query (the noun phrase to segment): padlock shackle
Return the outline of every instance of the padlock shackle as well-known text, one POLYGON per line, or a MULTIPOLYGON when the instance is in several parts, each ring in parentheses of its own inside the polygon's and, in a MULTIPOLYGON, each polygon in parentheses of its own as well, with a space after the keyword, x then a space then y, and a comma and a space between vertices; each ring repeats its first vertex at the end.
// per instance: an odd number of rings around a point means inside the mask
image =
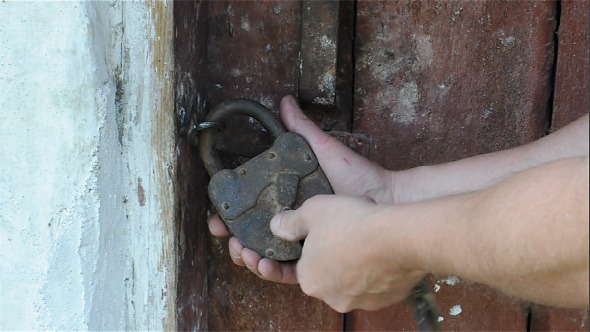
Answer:
MULTIPOLYGON (((262 124, 265 129, 273 135, 275 139, 287 131, 279 120, 272 114, 270 110, 258 103, 243 99, 238 99, 224 102, 208 113, 204 121, 220 122, 229 117, 235 115, 246 115, 254 118, 262 124)), ((225 168, 213 146, 214 141, 217 130, 213 129, 202 130, 199 139, 199 151, 205 167, 210 176, 225 168)))

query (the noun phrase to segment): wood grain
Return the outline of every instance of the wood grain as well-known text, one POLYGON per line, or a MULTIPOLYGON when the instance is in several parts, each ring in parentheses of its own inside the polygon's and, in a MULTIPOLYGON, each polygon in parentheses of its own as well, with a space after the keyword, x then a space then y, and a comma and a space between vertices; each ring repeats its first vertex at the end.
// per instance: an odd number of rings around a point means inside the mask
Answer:
MULTIPOLYGON (((398 170, 423 165, 441 163, 524 144, 542 136, 548 126, 553 58, 553 35, 555 28, 555 2, 455 1, 379 1, 358 3, 355 54, 356 64, 353 131, 372 135, 371 155, 373 160, 390 169, 398 170)), ((436 295, 442 314, 441 328, 453 330, 525 330, 527 325, 527 307, 482 285, 460 282, 454 285, 440 284, 441 290, 436 295)), ((414 330, 413 320, 407 307, 402 304, 376 312, 354 312, 347 319, 347 330, 414 330)))

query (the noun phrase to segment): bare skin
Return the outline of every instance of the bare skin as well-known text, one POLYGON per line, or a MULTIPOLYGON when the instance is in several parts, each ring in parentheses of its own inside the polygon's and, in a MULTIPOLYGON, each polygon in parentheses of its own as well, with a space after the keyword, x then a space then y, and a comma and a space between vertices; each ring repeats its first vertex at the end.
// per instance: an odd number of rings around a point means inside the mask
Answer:
MULTIPOLYGON (((246 266, 261 278, 278 282, 299 283, 305 293, 323 300, 337 311, 344 312, 354 309, 374 310, 403 300, 411 288, 425 273, 450 274, 492 286, 508 294, 533 302, 562 307, 588 307, 588 115, 561 130, 525 146, 448 163, 396 172, 388 171, 358 155, 323 132, 304 116, 291 96, 286 96, 281 103, 281 116, 287 128, 304 136, 316 154, 337 195, 313 197, 300 208, 275 216, 270 227, 276 235, 289 240, 306 239, 302 257, 296 264, 283 264, 264 258, 244 247, 234 238, 229 239, 230 254, 235 264, 246 266)), ((211 234, 218 236, 230 235, 222 222, 216 215, 209 223, 211 234)))

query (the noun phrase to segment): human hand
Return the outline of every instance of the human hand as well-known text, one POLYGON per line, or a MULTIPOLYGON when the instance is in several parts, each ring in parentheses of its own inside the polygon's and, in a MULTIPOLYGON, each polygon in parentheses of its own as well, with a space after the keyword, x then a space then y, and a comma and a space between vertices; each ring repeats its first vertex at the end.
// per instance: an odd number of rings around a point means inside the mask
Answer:
MULTIPOLYGON (((368 200, 379 203, 389 203, 393 201, 391 172, 390 172, 356 153, 319 128, 308 118, 303 114, 294 97, 286 96, 281 100, 280 114, 283 122, 288 130, 298 133, 304 137, 316 155, 323 170, 331 184, 335 193, 363 197, 368 200)), ((293 264, 285 263, 279 263, 271 259, 263 258, 255 252, 244 247, 236 238, 232 237, 229 242, 230 257, 237 265, 246 266, 254 273, 263 279, 286 283, 297 283, 293 264)), ((209 223, 210 232, 215 236, 222 237, 230 235, 223 221, 217 215, 212 217, 209 223)))
POLYGON ((341 195, 360 196, 377 203, 393 203, 392 177, 393 173, 358 154, 318 127, 301 111, 294 97, 286 96, 281 100, 280 114, 283 122, 288 130, 302 135, 306 140, 316 155, 324 173, 325 173, 333 188, 335 193, 341 195))
POLYGON ((402 228, 403 221, 392 217, 392 208, 370 202, 361 198, 336 195, 320 195, 308 199, 299 209, 282 213, 274 217, 271 222, 271 229, 276 236, 291 241, 296 241, 305 238, 302 255, 292 273, 296 272, 296 277, 303 292, 324 301, 335 310, 342 313, 355 309, 375 310, 404 300, 411 290, 423 277, 425 273, 412 267, 412 259, 404 256, 403 239, 391 238, 391 234, 396 234, 396 228, 402 228))

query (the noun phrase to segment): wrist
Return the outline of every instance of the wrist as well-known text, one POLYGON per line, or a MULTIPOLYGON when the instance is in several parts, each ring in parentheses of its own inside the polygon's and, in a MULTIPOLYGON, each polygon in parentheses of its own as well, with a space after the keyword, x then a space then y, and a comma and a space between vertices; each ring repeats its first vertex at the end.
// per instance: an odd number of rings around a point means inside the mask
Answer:
POLYGON ((411 289, 427 272, 415 262, 416 253, 412 244, 419 243, 419 239, 408 237, 409 233, 405 231, 408 226, 407 219, 401 218, 396 205, 375 205, 376 211, 366 220, 365 227, 362 232, 367 235, 363 246, 365 249, 355 251, 361 254, 364 265, 360 270, 370 272, 366 283, 372 293, 380 293, 385 289, 395 289, 398 297, 394 302, 403 300, 411 289))
POLYGON ((379 189, 375 191, 374 195, 372 195, 372 199, 374 203, 382 205, 397 204, 396 196, 396 180, 395 180, 397 172, 388 170, 383 168, 381 171, 379 189))
POLYGON ((485 193, 478 191, 461 194, 456 194, 427 200, 416 204, 416 211, 424 211, 421 218, 423 222, 411 231, 421 234, 421 244, 415 247, 417 254, 415 258, 416 264, 430 273, 440 275, 455 275, 465 279, 477 281, 481 270, 480 264, 485 263, 482 257, 488 257, 487 240, 488 234, 479 227, 481 205, 485 203, 485 193))
POLYGON ((391 204, 398 204, 411 203, 433 197, 424 185, 425 182, 424 179, 429 179, 431 171, 431 167, 427 166, 421 166, 400 171, 391 171, 389 184, 390 183, 389 189, 391 193, 391 204))
POLYGON ((394 237, 389 241, 394 248, 388 248, 389 252, 401 253, 398 259, 404 268, 410 271, 416 271, 444 275, 454 275, 464 272, 463 263, 469 262, 466 266, 475 266, 472 257, 474 247, 471 238, 468 216, 474 215, 473 208, 473 194, 464 194, 424 200, 412 203, 394 205, 387 207, 392 215, 389 234, 394 237))
POLYGON ((473 191, 481 188, 481 177, 475 180, 467 178, 465 174, 456 172, 449 172, 449 164, 442 164, 438 165, 421 166, 401 171, 393 172, 392 179, 393 204, 412 203, 430 199, 440 198, 446 196, 460 194, 473 191))
POLYGON ((371 244, 372 250, 375 254, 374 261, 379 263, 380 266, 394 269, 386 273, 396 274, 402 271, 405 273, 422 275, 428 272, 425 268, 421 256, 425 254, 422 250, 425 244, 421 228, 424 223, 422 218, 414 218, 412 210, 414 204, 395 204, 391 205, 376 205, 379 209, 372 219, 367 230, 373 237, 371 244))

